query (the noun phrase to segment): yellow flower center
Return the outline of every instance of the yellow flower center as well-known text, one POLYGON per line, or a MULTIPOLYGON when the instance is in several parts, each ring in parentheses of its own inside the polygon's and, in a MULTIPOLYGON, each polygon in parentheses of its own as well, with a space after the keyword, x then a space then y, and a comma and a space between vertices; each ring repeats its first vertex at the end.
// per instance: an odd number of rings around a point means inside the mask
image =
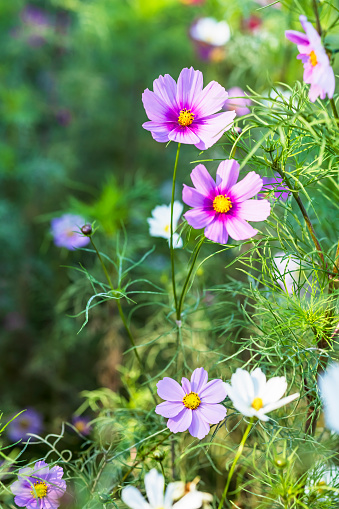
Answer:
POLYGON ((213 203, 213 208, 216 212, 220 213, 224 213, 228 212, 232 207, 232 204, 230 200, 227 196, 223 195, 217 195, 214 200, 213 203))
POLYGON ((48 485, 43 481, 39 481, 34 483, 34 489, 31 490, 31 495, 36 498, 44 498, 47 494, 48 485))
POLYGON ((181 109, 178 119, 178 123, 182 126, 185 127, 191 125, 194 119, 194 114, 191 113, 191 110, 187 110, 185 107, 182 111, 181 109))
POLYGON ((197 393, 191 392, 190 393, 185 395, 183 399, 183 402, 186 408, 188 408, 192 410, 194 410, 199 407, 199 406, 201 402, 200 398, 197 393))
POLYGON ((170 224, 167 224, 164 229, 164 230, 167 234, 170 230, 170 224))
POLYGON ((83 421, 78 421, 75 423, 75 427, 79 432, 83 432, 86 429, 87 425, 88 424, 83 421))
POLYGON ((315 67, 316 66, 318 62, 317 61, 317 57, 314 51, 312 50, 309 56, 310 58, 310 62, 313 67, 315 67))
POLYGON ((254 399, 251 405, 254 409, 258 411, 259 410, 262 408, 263 408, 263 400, 260 398, 258 397, 254 399))

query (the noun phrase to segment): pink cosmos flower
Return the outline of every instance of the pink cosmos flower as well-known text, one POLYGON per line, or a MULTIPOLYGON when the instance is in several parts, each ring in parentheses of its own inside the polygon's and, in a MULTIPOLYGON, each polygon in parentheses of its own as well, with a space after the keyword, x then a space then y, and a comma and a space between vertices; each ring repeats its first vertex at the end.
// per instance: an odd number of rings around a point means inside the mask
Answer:
POLYGON ((157 141, 166 143, 170 140, 180 143, 193 144, 200 150, 204 150, 210 147, 219 140, 223 133, 231 127, 235 116, 235 112, 225 112, 217 113, 223 106, 228 96, 226 89, 213 80, 203 89, 203 76, 201 72, 195 70, 191 67, 182 69, 177 82, 169 75, 161 76, 153 82, 154 92, 146 89, 141 97, 148 117, 150 121, 144 123, 143 127, 152 133, 153 138, 157 141))
POLYGON ((304 82, 311 85, 309 93, 309 99, 313 102, 319 97, 324 100, 327 94, 332 99, 335 88, 335 79, 333 70, 330 64, 330 61, 325 49, 322 44, 320 36, 311 23, 307 21, 306 17, 301 15, 299 19, 306 34, 292 30, 286 30, 285 35, 290 41, 297 44, 299 53, 298 58, 303 62, 304 68, 304 73, 303 78, 304 82))
POLYGON ((181 386, 173 379, 166 377, 157 383, 157 391, 159 396, 166 401, 160 404, 156 408, 156 413, 168 418, 167 425, 170 430, 174 433, 186 431, 188 429, 190 434, 194 437, 201 439, 205 437, 209 432, 210 428, 210 424, 217 424, 226 417, 226 408, 219 404, 226 398, 226 384, 220 379, 216 379, 208 382, 208 373, 202 368, 198 368, 193 371, 190 382, 185 376, 181 381, 181 386))
POLYGON ((234 240, 243 240, 253 237, 258 231, 246 222, 249 221, 264 221, 270 213, 270 204, 268 200, 249 200, 262 189, 263 181, 261 177, 253 171, 248 173, 241 181, 237 183, 239 175, 239 163, 232 159, 221 162, 218 168, 215 182, 208 172, 204 165, 200 164, 194 168, 191 174, 191 178, 195 188, 184 185, 182 197, 184 202, 193 208, 184 214, 185 219, 195 229, 205 228, 204 233, 206 238, 221 244, 227 244, 229 234, 234 240))
POLYGON ((228 90, 228 98, 224 105, 225 109, 235 111, 236 115, 240 117, 249 113, 250 113, 250 109, 247 107, 251 104, 251 100, 248 98, 246 98, 246 93, 239 87, 233 87, 228 90))

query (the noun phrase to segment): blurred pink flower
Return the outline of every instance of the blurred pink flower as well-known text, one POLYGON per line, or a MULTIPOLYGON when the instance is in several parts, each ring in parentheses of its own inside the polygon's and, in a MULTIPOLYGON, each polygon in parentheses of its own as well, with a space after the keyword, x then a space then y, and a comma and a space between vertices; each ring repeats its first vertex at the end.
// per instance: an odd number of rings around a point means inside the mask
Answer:
POLYGON ((246 98, 246 93, 239 87, 233 87, 228 90, 228 98, 224 104, 224 108, 230 111, 235 111, 236 115, 240 117, 249 113, 250 113, 250 109, 247 107, 251 104, 251 100, 248 98, 246 98))
POLYGON ((321 99, 325 99, 326 95, 331 99, 333 96, 335 88, 335 78, 333 70, 330 64, 329 58, 323 45, 319 34, 310 22, 308 22, 306 16, 301 15, 299 19, 306 34, 292 30, 287 30, 285 33, 287 39, 296 44, 300 53, 297 58, 303 62, 304 68, 304 73, 303 78, 304 82, 311 85, 309 92, 309 99, 313 102, 320 96, 321 99))
POLYGON ((226 21, 218 21, 214 18, 210 17, 203 17, 194 21, 190 28, 189 34, 199 58, 205 61, 222 61, 225 57, 224 45, 229 41, 231 35, 229 26, 226 21))

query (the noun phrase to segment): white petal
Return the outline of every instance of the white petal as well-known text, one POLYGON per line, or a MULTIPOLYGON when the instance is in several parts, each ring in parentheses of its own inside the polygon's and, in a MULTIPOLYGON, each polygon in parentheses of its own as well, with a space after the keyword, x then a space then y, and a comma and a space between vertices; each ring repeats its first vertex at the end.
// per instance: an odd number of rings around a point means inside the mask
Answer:
POLYGON ((287 383, 285 377, 274 377, 267 381, 264 391, 260 397, 262 398, 264 406, 265 406, 278 401, 285 393, 287 389, 287 383))
POLYGON ((338 399, 339 377, 339 364, 331 364, 326 371, 326 372, 319 376, 319 380, 318 380, 320 391, 321 397, 324 404, 324 408, 326 424, 328 428, 338 433, 339 433, 339 410, 338 399))
POLYGON ((201 493, 197 491, 196 492, 190 493, 184 496, 183 498, 173 505, 173 509, 198 509, 201 507, 203 500, 202 493, 201 493))
POLYGON ((253 380, 254 391, 255 397, 259 397, 263 392, 265 390, 266 382, 266 377, 265 375, 260 368, 256 368, 251 374, 252 382, 253 380))
POLYGON ((146 474, 144 480, 146 492, 149 501, 151 505, 155 507, 155 508, 163 506, 164 498, 164 479, 162 474, 158 473, 156 469, 152 469, 149 473, 146 474))
POLYGON ((123 501, 126 505, 132 509, 151 509, 150 505, 146 502, 139 491, 133 486, 128 486, 122 490, 121 497, 123 501))
POLYGON ((285 405, 298 398, 300 396, 299 392, 281 399, 280 400, 267 405, 263 407, 262 411, 265 413, 271 412, 272 411, 285 405))

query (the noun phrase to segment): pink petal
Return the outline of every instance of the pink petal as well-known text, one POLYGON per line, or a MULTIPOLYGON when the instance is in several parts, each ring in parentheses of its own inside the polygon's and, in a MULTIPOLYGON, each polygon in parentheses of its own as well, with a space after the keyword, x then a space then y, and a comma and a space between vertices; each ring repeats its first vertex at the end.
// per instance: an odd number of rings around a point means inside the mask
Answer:
POLYGON ((181 402, 166 401, 156 406, 155 411, 157 414, 161 415, 166 418, 169 418, 174 417, 179 414, 182 410, 184 406, 182 402, 181 402))
POLYGON ((209 433, 210 429, 210 427, 208 423, 203 419, 201 417, 197 411, 193 411, 192 414, 192 420, 191 424, 189 428, 189 431, 192 436, 197 438, 201 440, 203 438, 209 433))
POLYGON ((293 43, 299 45, 308 45, 309 43, 308 37, 303 33, 298 31, 292 30, 286 30, 285 33, 286 38, 293 43))
POLYGON ((208 201, 205 196, 200 193, 194 188, 189 187, 184 184, 183 186, 182 199, 184 203, 192 207, 204 207, 208 201))
POLYGON ((228 111, 230 112, 219 113, 212 116, 204 118, 197 124, 191 124, 194 128, 195 132, 200 139, 199 143, 195 144, 199 150, 205 150, 209 148, 215 144, 227 130, 231 128, 233 124, 233 120, 236 115, 235 111, 228 111))
POLYGON ((177 86, 175 81, 170 75, 166 74, 163 76, 161 76, 153 82, 153 89, 156 94, 160 97, 162 101, 166 103, 168 107, 172 109, 175 114, 179 113, 177 112, 178 108, 177 104, 176 99, 177 86))
POLYGON ((195 187, 201 194, 208 195, 213 192, 216 187, 216 183, 215 182, 203 164, 198 164, 192 171, 190 176, 193 183, 195 187))
POLYGON ((220 111, 228 97, 228 93, 226 92, 225 88, 215 81, 212 81, 203 89, 197 97, 193 99, 192 108, 193 111, 199 118, 208 116, 220 111))
POLYGON ((201 415, 204 420, 210 424, 217 424, 221 421, 226 417, 226 409, 223 405, 217 404, 213 404, 201 403, 197 410, 201 415))
POLYGON ((157 383, 157 390, 158 394, 162 399, 177 402, 182 402, 183 398, 185 394, 182 388, 179 383, 169 377, 165 377, 165 378, 157 383))
POLYGON ((251 225, 244 220, 237 217, 233 217, 229 216, 227 223, 227 229, 230 236, 235 240, 245 240, 250 238, 254 236, 258 233, 258 230, 254 229, 251 225))
POLYGON ((219 189, 225 192, 235 185, 238 179, 239 175, 239 163, 233 159, 229 159, 231 160, 226 160, 221 162, 218 167, 217 172, 217 177, 216 182, 219 187, 219 189))
POLYGON ((145 110, 147 115, 150 120, 157 122, 167 122, 168 107, 156 94, 148 89, 146 89, 142 95, 142 99, 145 110))
POLYGON ((193 130, 188 127, 183 127, 178 124, 168 135, 169 139, 170 140, 178 143, 189 144, 194 144, 194 145, 199 142, 199 138, 193 131, 193 130))
POLYGON ((244 201, 254 196, 261 190, 263 185, 263 181, 261 177, 253 171, 247 174, 243 179, 236 184, 230 189, 230 193, 234 201, 240 202, 244 201))
POLYGON ((144 123, 143 122, 142 127, 146 130, 151 131, 152 135, 152 136, 156 141, 161 142, 166 142, 170 141, 168 136, 170 131, 172 130, 173 124, 169 122, 164 123, 149 121, 144 123))
POLYGON ((186 394, 189 394, 191 391, 191 386, 190 382, 187 378, 183 377, 182 378, 181 383, 184 391, 185 391, 186 394))
POLYGON ((238 217, 244 220, 257 221, 262 221, 266 220, 270 213, 270 204, 268 200, 255 200, 247 200, 238 204, 237 209, 237 217, 238 217))
POLYGON ((192 66, 191 68, 184 68, 181 72, 178 79, 177 86, 177 93, 176 97, 178 105, 180 109, 184 108, 191 109, 191 107, 195 97, 201 93, 203 86, 203 74, 199 71, 195 71, 192 66))
POLYGON ((226 384, 220 379, 216 379, 207 383, 205 387, 201 391, 199 395, 202 403, 220 403, 226 398, 227 392, 226 384))
POLYGON ((226 228, 226 222, 222 220, 219 220, 215 218, 216 219, 212 222, 205 228, 204 233, 205 237, 212 241, 223 245, 227 244, 228 238, 228 232, 226 228))
POLYGON ((188 224, 194 228, 195 229, 199 229, 203 228, 212 222, 214 218, 214 212, 211 213, 201 208, 195 208, 188 211, 184 214, 184 218, 187 220, 188 224))
POLYGON ((192 410, 188 408, 185 407, 178 415, 168 420, 167 423, 168 428, 174 433, 186 431, 189 427, 191 425, 192 419, 192 410))
POLYGON ((202 388, 208 381, 208 372, 201 367, 194 370, 191 376, 191 388, 192 392, 199 393, 202 388))

